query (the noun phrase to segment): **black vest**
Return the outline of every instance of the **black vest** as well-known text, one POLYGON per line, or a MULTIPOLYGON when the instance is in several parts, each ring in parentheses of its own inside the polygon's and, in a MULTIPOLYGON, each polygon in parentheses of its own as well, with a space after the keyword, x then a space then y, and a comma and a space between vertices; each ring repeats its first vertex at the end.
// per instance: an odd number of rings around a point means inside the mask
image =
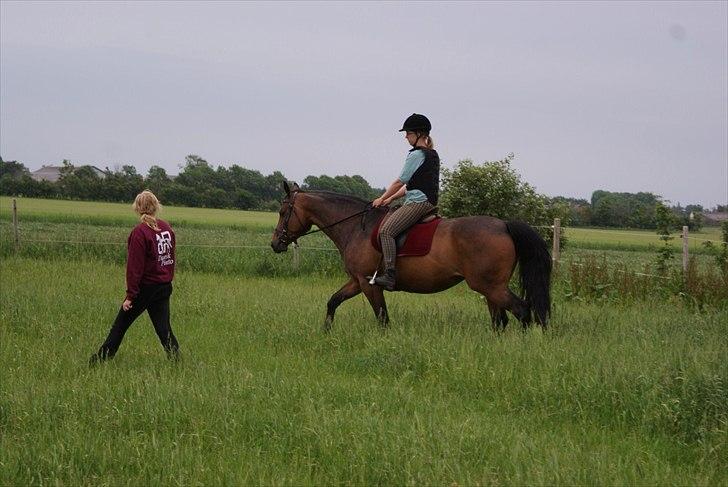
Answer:
POLYGON ((410 152, 417 150, 421 150, 425 157, 424 161, 411 177, 407 184, 407 190, 420 190, 425 194, 429 202, 434 205, 438 204, 439 186, 440 162, 439 156, 435 150, 419 147, 411 149, 410 152))

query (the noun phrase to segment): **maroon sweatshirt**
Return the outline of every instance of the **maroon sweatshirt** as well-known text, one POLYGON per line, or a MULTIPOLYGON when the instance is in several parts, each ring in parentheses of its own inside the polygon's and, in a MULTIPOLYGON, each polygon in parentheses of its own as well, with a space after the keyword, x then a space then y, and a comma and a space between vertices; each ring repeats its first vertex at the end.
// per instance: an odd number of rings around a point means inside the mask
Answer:
POLYGON ((140 286, 146 284, 159 284, 172 282, 174 276, 175 260, 175 235, 169 224, 158 218, 157 223, 160 230, 156 231, 142 222, 134 228, 128 238, 128 244, 126 278, 127 284, 126 298, 133 301, 139 293, 140 286))

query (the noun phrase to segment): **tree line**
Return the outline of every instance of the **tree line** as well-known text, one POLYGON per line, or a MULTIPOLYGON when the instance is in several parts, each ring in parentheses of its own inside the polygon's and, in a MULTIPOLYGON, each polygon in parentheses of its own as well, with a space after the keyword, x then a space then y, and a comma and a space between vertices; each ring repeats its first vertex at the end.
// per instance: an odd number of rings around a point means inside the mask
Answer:
MULTIPOLYGON (((591 200, 540 195, 529 183, 525 182, 512 166, 514 155, 509 153, 504 159, 477 164, 470 160, 459 161, 453 170, 442 168, 440 211, 444 216, 489 215, 505 219, 519 219, 535 225, 549 226, 555 217, 561 218, 563 226, 623 227, 653 229, 658 227, 657 215, 661 207, 667 207, 674 227, 685 225, 696 231, 702 226, 704 209, 701 205, 670 205, 659 196, 648 192, 628 193, 599 190, 593 192, 591 200)), ((151 189, 167 205, 273 211, 279 209, 282 183, 287 178, 279 170, 265 176, 261 172, 236 165, 214 167, 199 155, 187 155, 178 175, 170 177, 164 168, 154 165, 145 175, 139 174, 133 165, 123 165, 120 169, 104 171, 102 178, 92 166, 76 166, 67 160, 63 161, 58 182, 36 181, 21 162, 0 160, 0 193, 4 195, 118 202, 130 202, 142 189, 151 189)), ((332 191, 354 195, 370 201, 385 190, 372 187, 361 175, 347 176, 309 175, 302 182, 302 189, 332 191)), ((718 206, 717 211, 728 209, 718 206)))
MULTIPOLYGON (((16 161, 0 161, 0 192, 4 195, 16 195, 32 197, 118 202, 130 202, 142 189, 151 189, 166 205, 179 206, 277 211, 280 205, 282 183, 287 179, 279 170, 265 176, 259 171, 246 168, 236 164, 229 167, 219 166, 215 169, 208 161, 197 155, 188 155, 178 175, 170 177, 164 168, 156 165, 151 167, 146 175, 139 174, 133 165, 123 165, 120 169, 112 170, 106 169, 102 178, 92 166, 76 166, 66 159, 62 162, 59 181, 55 182, 34 180, 24 165, 16 161)), ((362 176, 310 176, 304 179, 302 188, 314 190, 327 190, 351 194, 367 199, 373 199, 382 193, 383 189, 373 189, 362 176)))

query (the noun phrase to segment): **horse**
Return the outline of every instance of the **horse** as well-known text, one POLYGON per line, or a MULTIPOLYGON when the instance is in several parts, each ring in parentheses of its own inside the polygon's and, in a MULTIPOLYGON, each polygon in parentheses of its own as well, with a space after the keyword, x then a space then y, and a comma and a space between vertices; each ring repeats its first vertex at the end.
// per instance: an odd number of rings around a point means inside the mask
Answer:
MULTIPOLYGON (((502 331, 508 324, 508 310, 520 321, 524 330, 530 326, 533 314, 538 324, 545 329, 549 319, 551 303, 550 290, 552 263, 547 244, 539 234, 525 222, 505 221, 489 216, 444 218, 435 231, 429 254, 422 256, 398 257, 396 261, 397 276, 395 290, 425 294, 443 291, 465 280, 468 286, 485 297, 494 331, 502 331), (509 290, 509 283, 518 263, 522 298, 509 290)), ((298 238, 319 231, 324 232, 340 252, 349 280, 328 299, 323 331, 331 330, 337 308, 345 301, 361 293, 365 295, 381 326, 387 327, 389 320, 383 289, 370 283, 370 276, 377 270, 381 271, 381 254, 371 245, 370 234, 389 209, 372 207, 371 203, 357 197, 327 191, 303 190, 295 183, 291 186, 284 181, 285 196, 281 203, 278 222, 273 232, 271 246, 275 253, 285 252, 291 243, 297 244, 298 238), (310 231, 314 224, 319 229, 310 231)))

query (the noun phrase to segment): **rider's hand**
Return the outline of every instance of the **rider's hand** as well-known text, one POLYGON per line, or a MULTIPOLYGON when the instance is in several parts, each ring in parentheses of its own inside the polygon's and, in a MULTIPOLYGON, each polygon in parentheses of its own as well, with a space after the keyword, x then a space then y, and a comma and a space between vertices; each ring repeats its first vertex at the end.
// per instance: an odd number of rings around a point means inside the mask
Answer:
POLYGON ((123 310, 125 311, 129 311, 132 307, 132 301, 128 299, 125 299, 122 305, 123 310))
POLYGON ((372 207, 377 207, 381 206, 384 202, 384 200, 380 197, 379 197, 372 201, 372 207))

